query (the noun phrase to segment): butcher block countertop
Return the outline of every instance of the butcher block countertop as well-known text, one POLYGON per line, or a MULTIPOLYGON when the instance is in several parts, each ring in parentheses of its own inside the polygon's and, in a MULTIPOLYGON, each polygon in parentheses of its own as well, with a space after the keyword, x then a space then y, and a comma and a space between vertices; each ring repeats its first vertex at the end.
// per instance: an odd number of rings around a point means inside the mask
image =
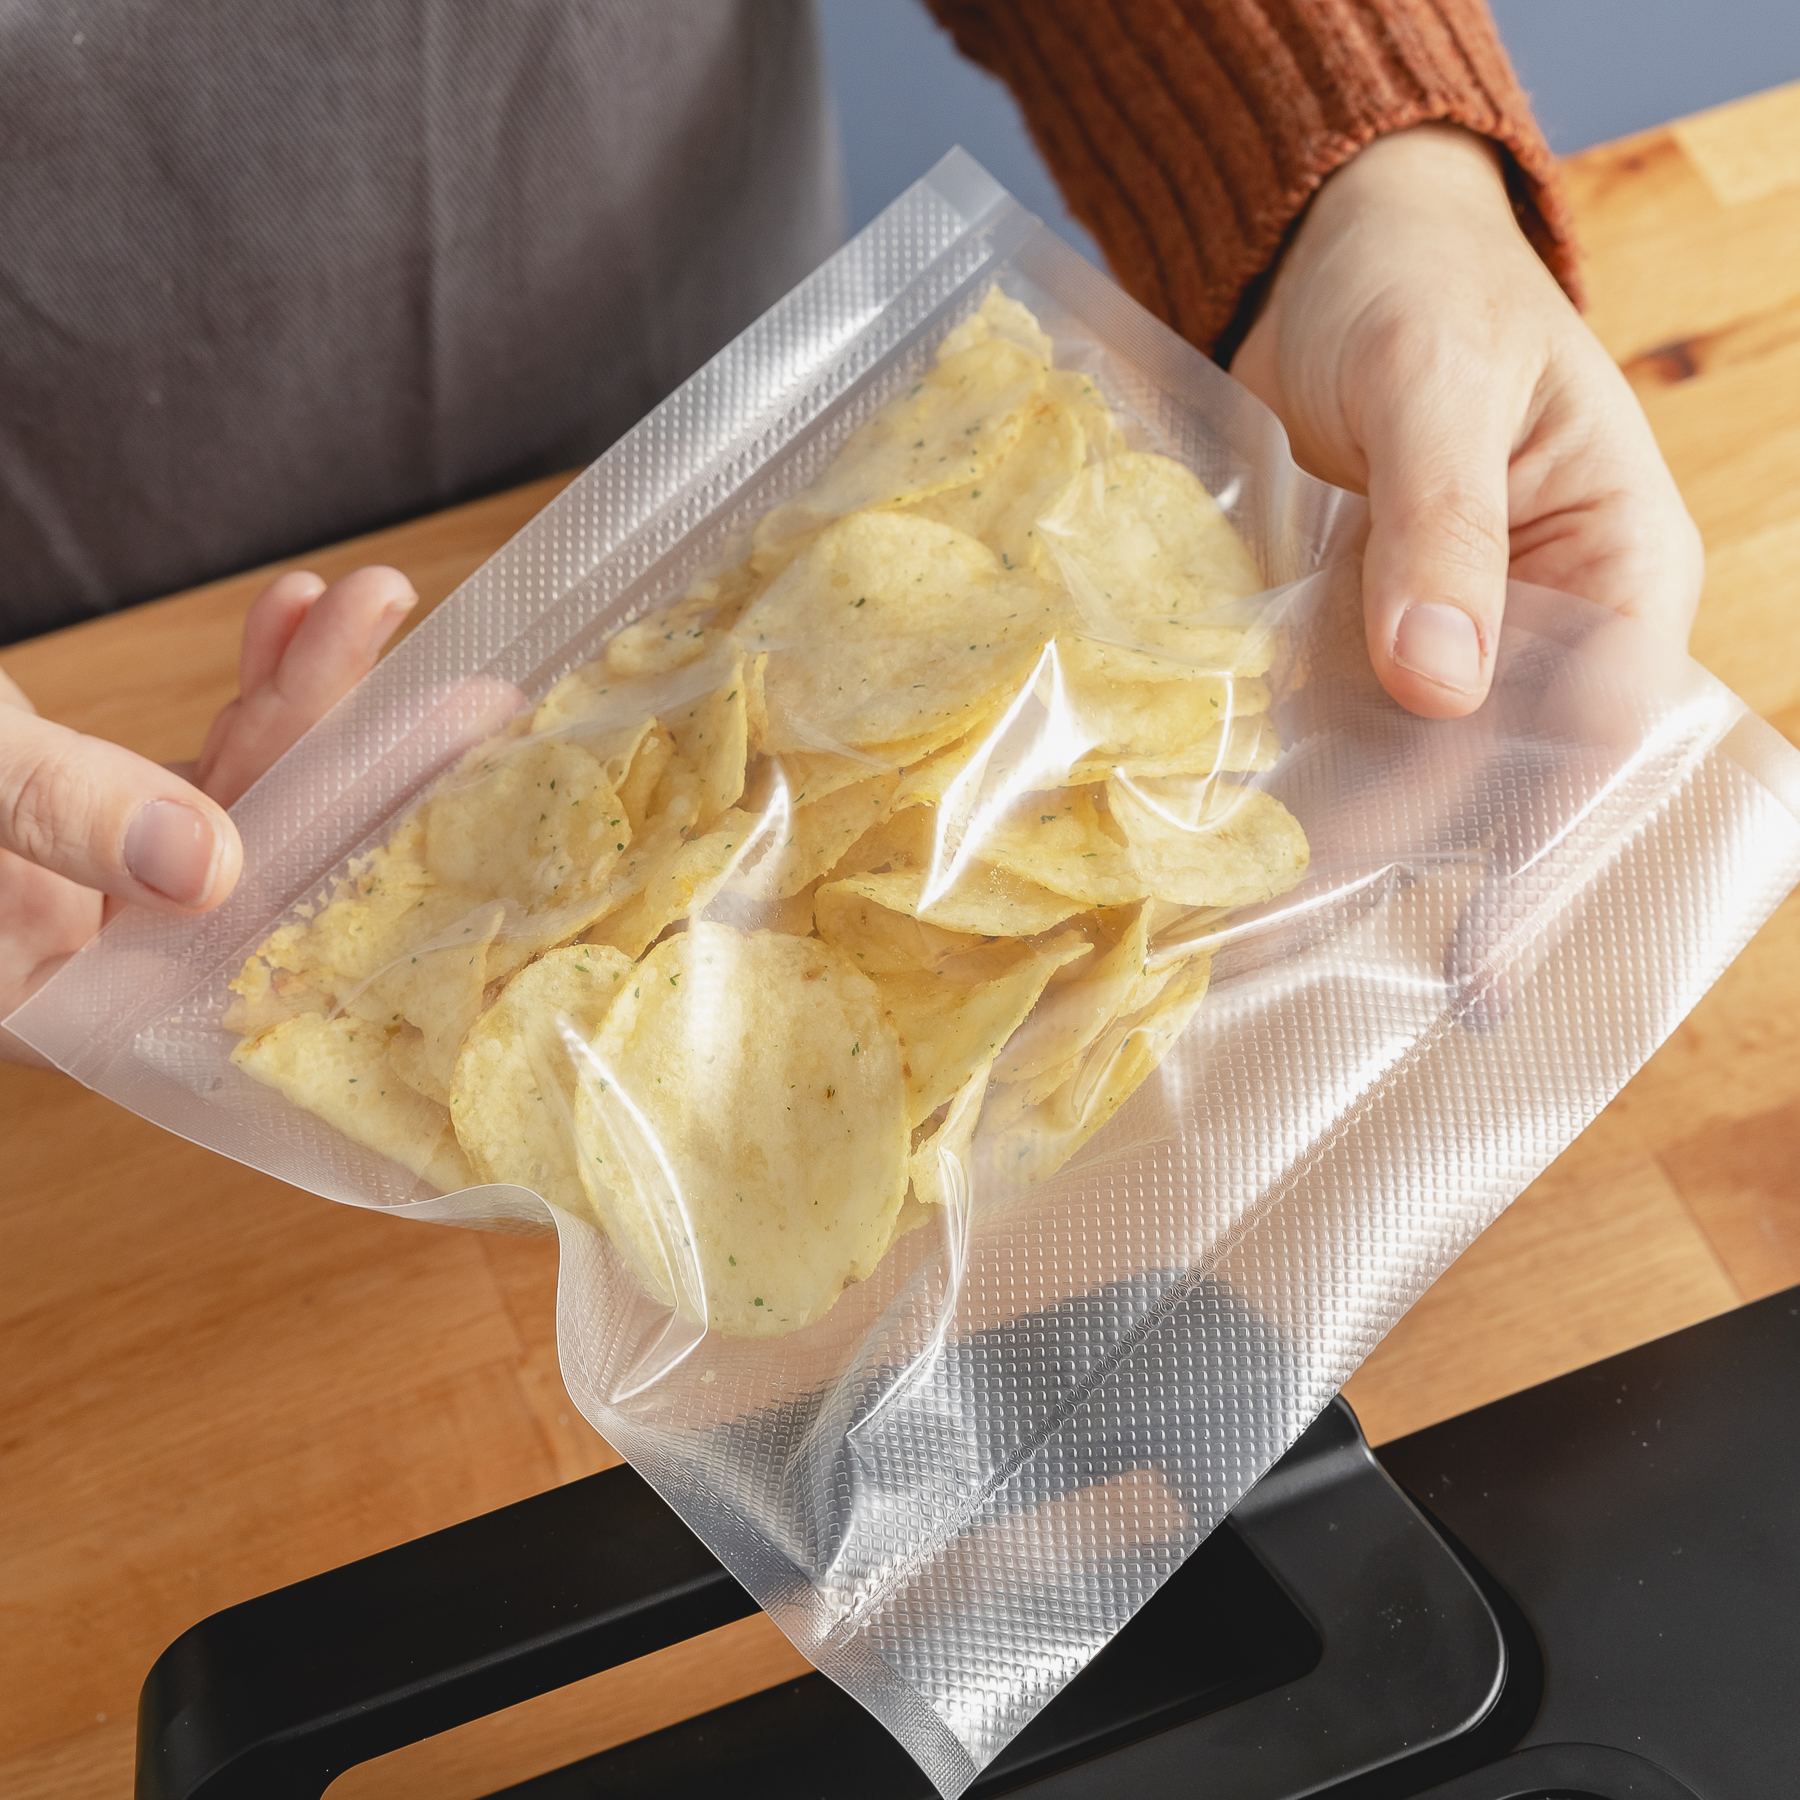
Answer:
MULTIPOLYGON (((610 1465, 616 1458, 571 1407, 558 1378, 553 1329, 555 1243, 409 1225, 315 1199, 165 1134, 55 1074, 5 1067, 0 1074, 0 1793, 12 1800, 83 1800, 129 1793, 137 1689, 163 1646, 215 1609, 610 1465)), ((1417 1304, 1347 1390, 1373 1440, 1384 1441, 1800 1280, 1800 899, 1790 899, 1625 1092, 1417 1304)), ((1636 387, 1708 546, 1708 581, 1694 653, 1792 740, 1800 743, 1800 85, 1588 152, 1568 164, 1597 331, 1636 387)), ((791 1676, 800 1658, 760 1615, 349 1773, 332 1794, 463 1800, 791 1676)), ((195 755, 208 719, 233 695, 239 620, 266 577, 257 572, 0 652, 2 665, 49 716, 168 761, 195 755)), ((376 559, 405 569, 429 605, 441 599, 557 491, 553 480, 366 537, 306 560, 327 578, 376 559)))

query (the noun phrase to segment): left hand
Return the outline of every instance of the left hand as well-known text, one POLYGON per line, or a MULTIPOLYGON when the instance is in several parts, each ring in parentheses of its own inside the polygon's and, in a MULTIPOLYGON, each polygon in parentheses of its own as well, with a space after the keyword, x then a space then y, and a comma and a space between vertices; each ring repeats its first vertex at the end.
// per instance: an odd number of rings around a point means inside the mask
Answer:
POLYGON ((1426 717, 1460 717, 1480 706, 1491 680, 1508 576, 1587 597, 1685 647, 1704 573, 1701 542, 1630 387, 1518 229, 1493 146, 1456 126, 1426 125, 1376 140, 1325 182, 1287 249, 1262 312, 1232 363, 1232 373, 1279 415, 1300 464, 1330 482, 1367 492, 1372 513, 1362 582, 1367 649, 1379 681, 1400 704, 1426 717))
MULTIPOLYGON (((390 568, 370 566, 329 585, 312 573, 290 571, 270 583, 247 613, 240 650, 240 694, 215 718, 198 761, 166 771, 118 747, 36 719, 30 700, 0 672, 0 743, 11 746, 0 770, 10 787, 6 819, 18 848, 0 848, 0 1020, 26 999, 127 900, 174 912, 206 911, 223 902, 235 883, 241 852, 234 829, 218 808, 229 806, 369 670, 418 597, 404 575, 390 568), (133 862, 130 821, 158 804, 171 814, 198 815, 221 839, 200 892, 178 896, 159 891, 133 862)), ((30 1052, 0 1029, 0 1059, 30 1052)))

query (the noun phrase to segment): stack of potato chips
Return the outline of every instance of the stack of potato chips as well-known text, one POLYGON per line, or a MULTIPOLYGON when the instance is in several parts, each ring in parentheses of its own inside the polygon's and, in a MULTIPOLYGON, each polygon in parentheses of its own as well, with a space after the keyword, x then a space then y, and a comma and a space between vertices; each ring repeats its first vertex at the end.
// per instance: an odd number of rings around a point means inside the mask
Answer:
POLYGON ((1027 310, 996 291, 943 341, 931 372, 854 434, 819 482, 763 519, 744 562, 633 625, 458 767, 334 888, 264 941, 233 984, 238 1067, 442 1189, 509 1181, 598 1220, 652 1297, 728 1334, 781 1335, 817 1319, 903 1235, 986 1181, 1029 1184, 1059 1169, 1149 1075, 1201 1001, 1209 970, 1193 926, 1287 890, 1306 870, 1307 840, 1278 800, 1233 776, 1270 767, 1269 633, 1216 620, 1263 585, 1253 560, 1206 489, 1176 461, 1130 448, 1089 377, 1053 367, 1050 341, 1027 310))

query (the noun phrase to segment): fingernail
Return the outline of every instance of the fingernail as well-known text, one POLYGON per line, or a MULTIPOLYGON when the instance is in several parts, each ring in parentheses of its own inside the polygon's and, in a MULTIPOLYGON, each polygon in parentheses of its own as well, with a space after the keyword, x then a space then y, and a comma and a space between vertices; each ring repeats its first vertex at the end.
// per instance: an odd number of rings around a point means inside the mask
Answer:
POLYGON ((368 643, 368 654, 372 657, 378 653, 401 622, 417 603, 415 598, 397 600, 388 604, 378 616, 368 643))
POLYGON ((1481 641, 1473 618, 1459 608, 1437 603, 1420 603, 1409 607, 1402 615, 1397 628, 1392 651, 1393 661, 1399 666, 1453 692, 1465 693, 1479 692, 1481 684, 1481 641))
POLYGON ((143 805, 128 829, 124 849, 126 867, 135 880, 178 904, 191 905, 203 899, 212 889, 221 847, 212 821, 193 808, 179 802, 160 800, 143 805))

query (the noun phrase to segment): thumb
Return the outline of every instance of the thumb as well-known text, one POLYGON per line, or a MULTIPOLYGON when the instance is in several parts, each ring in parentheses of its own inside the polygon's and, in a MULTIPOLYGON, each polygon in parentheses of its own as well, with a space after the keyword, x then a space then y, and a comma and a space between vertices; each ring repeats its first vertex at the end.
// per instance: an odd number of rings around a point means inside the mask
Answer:
POLYGON ((1370 530, 1364 558, 1364 612, 1369 654, 1379 681, 1402 706, 1429 718, 1466 716, 1481 704, 1491 680, 1509 568, 1508 487, 1511 428, 1504 409, 1474 386, 1433 397, 1417 382, 1366 420, 1370 530))
POLYGON ((0 847, 76 883, 165 912, 205 911, 225 900, 238 879, 243 851, 235 828, 223 809, 177 775, 124 748, 53 723, 11 703, 0 707, 0 847))

